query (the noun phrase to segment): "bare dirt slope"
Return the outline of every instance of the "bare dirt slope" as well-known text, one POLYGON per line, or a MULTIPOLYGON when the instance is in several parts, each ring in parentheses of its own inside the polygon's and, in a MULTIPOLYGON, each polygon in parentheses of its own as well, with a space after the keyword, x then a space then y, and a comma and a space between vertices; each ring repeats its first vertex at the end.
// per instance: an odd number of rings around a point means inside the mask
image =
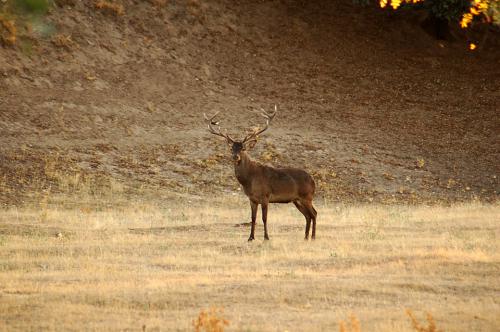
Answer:
POLYGON ((233 176, 225 144, 206 132, 201 115, 221 110, 222 126, 238 137, 262 121, 255 109, 278 105, 279 115, 252 154, 263 162, 304 167, 314 174, 322 197, 346 201, 412 201, 459 200, 477 197, 496 201, 499 187, 499 129, 500 71, 498 34, 492 33, 480 52, 468 52, 461 34, 454 43, 436 41, 419 27, 420 14, 407 13, 388 15, 375 8, 356 7, 349 1, 133 1, 123 0, 124 15, 96 8, 93 2, 58 1, 67 5, 53 9, 47 19, 55 28, 52 34, 29 39, 15 48, 0 48, 0 172, 1 200, 8 203, 19 202, 33 192, 70 190, 84 180, 109 187, 118 183, 125 192, 146 188, 196 197, 206 192, 233 192, 239 188, 233 176))

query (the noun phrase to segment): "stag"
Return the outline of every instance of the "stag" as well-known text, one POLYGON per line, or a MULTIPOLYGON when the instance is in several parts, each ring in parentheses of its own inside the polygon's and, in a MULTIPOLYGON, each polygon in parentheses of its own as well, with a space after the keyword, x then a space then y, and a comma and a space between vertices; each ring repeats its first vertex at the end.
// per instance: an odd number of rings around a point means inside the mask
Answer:
POLYGON ((209 132, 215 135, 223 137, 231 148, 236 178, 241 185, 250 202, 251 210, 251 231, 248 241, 254 240, 255 227, 258 205, 262 206, 262 219, 264 227, 264 239, 269 240, 267 224, 268 203, 293 203, 304 216, 306 221, 305 234, 305 239, 308 239, 312 220, 312 229, 311 238, 315 240, 317 212, 312 204, 315 188, 315 183, 312 177, 306 171, 296 168, 280 168, 264 165, 251 159, 247 152, 255 146, 258 136, 268 129, 270 123, 277 113, 277 106, 271 114, 263 110, 262 116, 267 120, 263 128, 258 128, 240 140, 235 140, 226 133, 222 133, 219 123, 215 118, 219 112, 210 117, 204 114, 208 127, 209 132))

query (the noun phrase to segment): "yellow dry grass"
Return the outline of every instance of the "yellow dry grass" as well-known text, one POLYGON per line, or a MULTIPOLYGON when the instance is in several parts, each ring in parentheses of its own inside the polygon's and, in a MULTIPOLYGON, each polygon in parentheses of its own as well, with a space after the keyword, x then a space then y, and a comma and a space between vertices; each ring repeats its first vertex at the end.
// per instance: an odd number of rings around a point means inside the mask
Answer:
POLYGON ((498 242, 500 231, 499 206, 474 203, 449 207, 365 206, 318 205, 318 238, 315 242, 303 240, 304 221, 292 205, 272 206, 270 210, 270 241, 264 242, 261 223, 257 224, 257 241, 247 244, 248 228, 234 225, 248 220, 249 209, 242 197, 210 202, 131 202, 123 207, 66 208, 48 203, 38 208, 8 208, 0 211, 0 330, 135 330, 192 331, 198 315, 212 308, 224 308, 222 320, 227 331, 339 331, 339 321, 346 329, 366 331, 412 331, 415 325, 405 312, 411 310, 414 320, 426 325, 427 313, 431 314, 433 328, 444 331, 493 331, 500 326, 500 256, 498 242))
POLYGON ((101 0, 97 0, 94 4, 95 8, 96 8, 103 11, 103 12, 117 16, 121 16, 125 14, 125 11, 123 5, 119 3, 115 3, 111 1, 101 0))

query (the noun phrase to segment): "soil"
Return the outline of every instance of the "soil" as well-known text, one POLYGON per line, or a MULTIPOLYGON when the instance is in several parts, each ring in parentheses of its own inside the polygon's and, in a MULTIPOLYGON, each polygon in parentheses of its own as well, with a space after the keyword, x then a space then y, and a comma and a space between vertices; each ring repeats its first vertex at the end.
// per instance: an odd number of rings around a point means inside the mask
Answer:
POLYGON ((332 1, 121 1, 123 13, 95 6, 93 1, 62 0, 48 14, 44 23, 53 31, 46 35, 35 29, 29 38, 21 38, 17 46, 0 48, 0 173, 1 203, 18 204, 32 198, 35 191, 68 192, 82 183, 119 187, 126 193, 137 194, 140 187, 202 199, 208 195, 233 194, 238 192, 226 143, 207 132, 202 116, 220 111, 221 126, 238 138, 264 122, 257 111, 278 106, 278 115, 250 155, 269 164, 306 168, 316 179, 319 197, 340 202, 424 202, 498 199, 500 168, 500 120, 498 115, 500 95, 500 34, 493 29, 475 52, 468 51, 467 40, 477 36, 452 28, 453 42, 437 40, 422 29, 423 13, 407 11, 387 12, 373 6, 359 7, 350 0, 332 1))

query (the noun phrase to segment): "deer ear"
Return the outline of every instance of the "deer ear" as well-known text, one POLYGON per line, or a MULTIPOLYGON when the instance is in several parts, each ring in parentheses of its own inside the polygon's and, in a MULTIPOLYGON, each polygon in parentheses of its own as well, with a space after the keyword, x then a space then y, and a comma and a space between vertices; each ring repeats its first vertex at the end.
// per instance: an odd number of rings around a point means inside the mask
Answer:
POLYGON ((252 140, 248 142, 245 144, 245 148, 249 150, 254 148, 255 144, 256 146, 257 141, 256 139, 252 139, 252 140))

